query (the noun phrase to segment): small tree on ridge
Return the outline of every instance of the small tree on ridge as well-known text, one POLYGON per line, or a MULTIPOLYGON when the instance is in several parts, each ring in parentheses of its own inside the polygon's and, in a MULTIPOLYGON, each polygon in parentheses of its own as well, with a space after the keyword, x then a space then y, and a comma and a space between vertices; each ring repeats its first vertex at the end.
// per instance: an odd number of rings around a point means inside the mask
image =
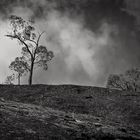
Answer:
POLYGON ((136 92, 140 90, 140 69, 136 68, 132 68, 134 69, 127 70, 124 74, 118 74, 120 75, 115 74, 111 74, 108 78, 107 84, 107 88, 114 88, 122 90, 134 91, 136 92))
POLYGON ((18 80, 18 85, 20 85, 20 79, 22 75, 26 72, 28 72, 30 68, 29 67, 28 63, 24 60, 24 57, 16 57, 14 61, 12 61, 9 67, 9 68, 17 73, 17 77, 16 77, 18 80))
POLYGON ((12 85, 13 85, 13 83, 15 76, 14 74, 7 76, 5 82, 5 84, 12 85))

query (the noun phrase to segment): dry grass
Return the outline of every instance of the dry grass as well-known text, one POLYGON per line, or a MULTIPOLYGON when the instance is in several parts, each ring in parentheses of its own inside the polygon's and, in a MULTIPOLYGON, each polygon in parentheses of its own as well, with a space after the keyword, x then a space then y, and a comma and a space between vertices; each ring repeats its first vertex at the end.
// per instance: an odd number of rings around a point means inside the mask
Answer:
POLYGON ((103 88, 91 87, 87 87, 67 85, 58 86, 36 85, 30 87, 28 86, 5 86, 1 85, 0 88, 0 138, 3 139, 33 139, 52 140, 56 139, 65 140, 82 139, 109 140, 109 139, 113 140, 118 138, 123 140, 140 139, 140 118, 140 93, 134 93, 122 92, 115 90, 108 91, 110 90, 103 88))

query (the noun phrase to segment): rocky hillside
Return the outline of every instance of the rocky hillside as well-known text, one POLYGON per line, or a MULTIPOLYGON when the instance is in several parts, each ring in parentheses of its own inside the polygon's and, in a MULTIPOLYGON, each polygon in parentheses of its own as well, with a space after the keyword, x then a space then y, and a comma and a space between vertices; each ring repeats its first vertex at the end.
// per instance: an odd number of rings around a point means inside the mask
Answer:
POLYGON ((69 85, 53 86, 55 85, 35 85, 30 87, 28 86, 11 86, 1 85, 0 88, 0 138, 3 140, 11 139, 16 140, 23 139, 38 140, 38 139, 45 140, 52 140, 56 139, 63 140, 104 140, 140 140, 140 93, 135 93, 123 92, 115 90, 109 90, 104 88, 92 87, 88 87, 69 85))

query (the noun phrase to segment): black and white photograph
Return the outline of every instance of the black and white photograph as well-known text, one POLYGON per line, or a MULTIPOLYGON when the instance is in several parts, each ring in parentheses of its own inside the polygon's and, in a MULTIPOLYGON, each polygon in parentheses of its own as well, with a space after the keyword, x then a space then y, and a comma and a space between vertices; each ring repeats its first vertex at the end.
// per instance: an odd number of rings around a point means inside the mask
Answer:
POLYGON ((140 0, 0 0, 0 140, 140 140, 140 0))

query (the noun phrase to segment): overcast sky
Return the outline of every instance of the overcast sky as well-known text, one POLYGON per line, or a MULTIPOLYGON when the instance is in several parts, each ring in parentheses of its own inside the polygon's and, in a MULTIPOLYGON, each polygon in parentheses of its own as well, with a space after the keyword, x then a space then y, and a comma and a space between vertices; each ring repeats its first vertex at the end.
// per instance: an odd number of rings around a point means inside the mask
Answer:
MULTIPOLYGON (((38 31, 46 31, 47 35, 42 38, 41 43, 45 45, 49 50, 53 50, 55 55, 54 59, 48 64, 48 71, 43 71, 40 69, 36 69, 33 78, 33 83, 38 84, 77 84, 88 85, 105 86, 107 78, 109 74, 118 73, 122 73, 126 70, 133 67, 140 67, 140 34, 138 25, 140 25, 140 0, 70 0, 52 0, 51 2, 48 0, 0 0, 0 42, 1 46, 0 55, 0 82, 2 83, 10 72, 8 69, 9 64, 16 57, 21 55, 20 51, 21 47, 15 40, 11 40, 5 36, 10 29, 8 18, 12 13, 25 19, 34 18, 38 31)), ((27 83, 27 76, 22 78, 22 83, 27 83)))

